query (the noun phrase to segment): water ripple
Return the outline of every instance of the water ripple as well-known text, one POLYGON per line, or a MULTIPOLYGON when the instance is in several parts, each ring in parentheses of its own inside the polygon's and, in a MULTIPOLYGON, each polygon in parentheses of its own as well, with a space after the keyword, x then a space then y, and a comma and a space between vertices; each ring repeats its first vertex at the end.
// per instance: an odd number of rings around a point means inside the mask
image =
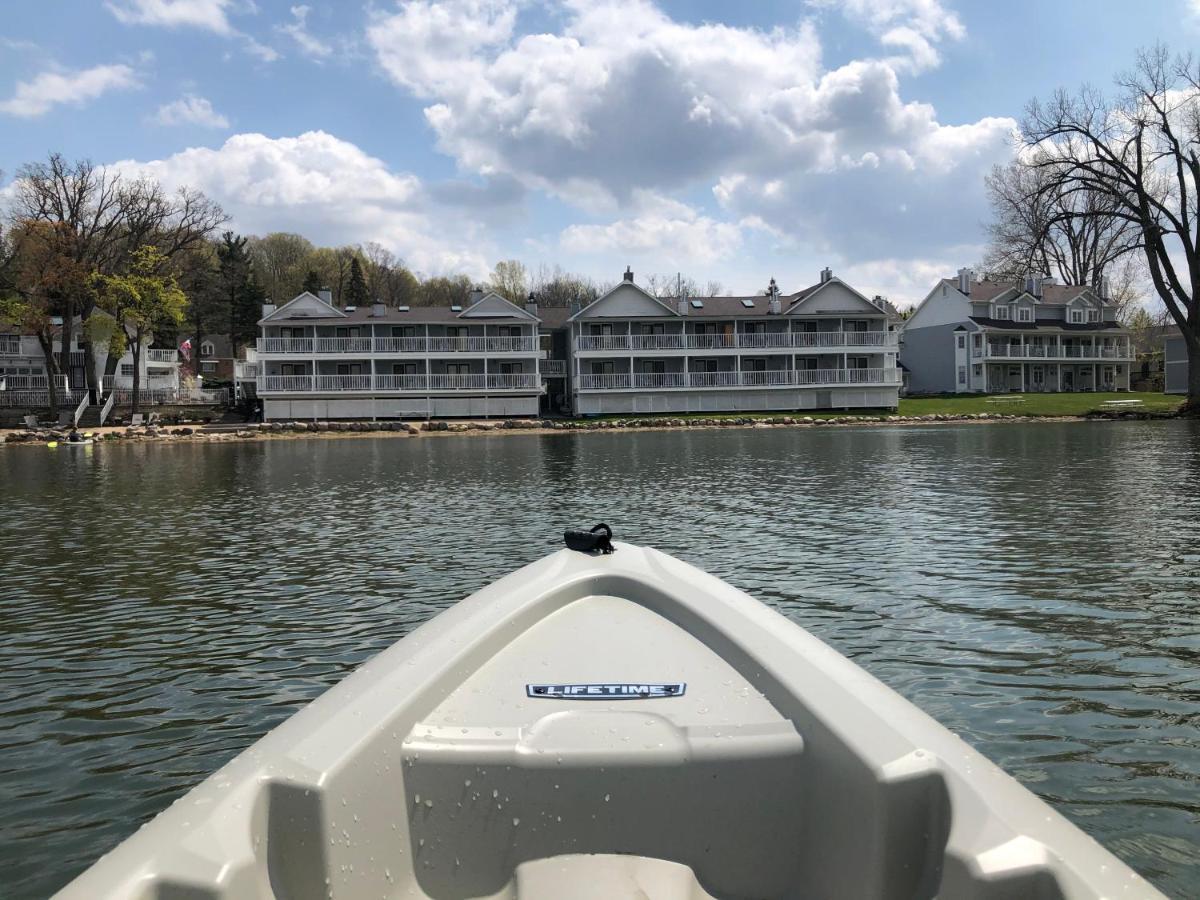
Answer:
POLYGON ((415 440, 303 440, 229 446, 100 446, 67 455, 20 447, 0 452, 0 620, 4 624, 0 678, 0 862, 12 897, 38 897, 53 891, 184 791, 365 660, 474 589, 555 547, 562 527, 606 518, 624 539, 656 545, 739 585, 827 641, 969 740, 1166 891, 1182 898, 1199 882, 1200 676, 1200 424, 1176 422, 916 428, 517 435, 415 440))

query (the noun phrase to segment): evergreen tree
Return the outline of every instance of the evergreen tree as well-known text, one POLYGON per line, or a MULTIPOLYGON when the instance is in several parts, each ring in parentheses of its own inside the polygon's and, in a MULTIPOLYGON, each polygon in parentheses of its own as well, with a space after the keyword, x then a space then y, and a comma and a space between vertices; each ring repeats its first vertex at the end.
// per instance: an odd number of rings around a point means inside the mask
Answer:
POLYGON ((355 256, 351 261, 349 282, 345 297, 345 306, 364 306, 370 304, 370 297, 363 271, 359 258, 355 256))
POLYGON ((255 269, 252 265, 247 268, 246 276, 233 302, 231 322, 231 337, 235 350, 241 346, 253 345, 259 334, 258 322, 262 315, 262 306, 268 299, 264 289, 258 279, 255 269))
POLYGON ((322 286, 320 277, 315 270, 309 269, 302 285, 302 291, 306 291, 318 297, 322 286))

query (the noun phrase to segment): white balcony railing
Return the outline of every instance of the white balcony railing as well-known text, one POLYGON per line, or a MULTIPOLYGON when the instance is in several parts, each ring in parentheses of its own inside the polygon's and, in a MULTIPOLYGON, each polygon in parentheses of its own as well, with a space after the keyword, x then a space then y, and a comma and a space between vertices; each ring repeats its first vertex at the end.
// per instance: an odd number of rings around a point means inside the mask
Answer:
POLYGON ((581 391, 645 389, 657 390, 740 387, 808 386, 846 384, 868 384, 891 385, 900 383, 900 369, 898 368, 776 370, 675 373, 616 373, 579 375, 578 386, 581 391))
MULTIPOLYGON (((1028 344, 988 343, 986 350, 987 357, 1005 359, 1048 359, 1089 360, 1111 359, 1116 360, 1131 360, 1132 356, 1130 348, 1125 346, 1058 345, 1054 344, 1028 344)), ((977 358, 983 355, 983 348, 973 348, 973 356, 977 358)))
POLYGON ((540 364, 540 371, 543 376, 552 377, 562 377, 566 375, 567 369, 567 364, 565 360, 551 359, 543 359, 540 364))
POLYGON ((531 353, 539 350, 537 338, 532 336, 400 337, 319 337, 313 338, 288 338, 270 337, 257 339, 257 351, 268 354, 333 354, 352 355, 387 354, 494 353, 531 353))
POLYGON ((0 356, 17 356, 21 355, 21 341, 19 335, 0 335, 0 356))
POLYGON ((372 337, 317 337, 315 341, 315 352, 324 354, 329 353, 350 353, 363 354, 372 352, 372 337))
MULTIPOLYGON (((48 391, 48 377, 44 374, 40 375, 8 375, 0 376, 0 383, 4 386, 0 389, 11 391, 48 391)), ((66 375, 55 376, 55 384, 58 391, 68 391, 68 379, 66 375)))
POLYGON ((874 331, 830 331, 826 332, 758 332, 750 333, 633 335, 582 335, 576 338, 576 348, 581 351, 672 350, 692 349, 710 351, 747 349, 861 347, 891 348, 897 346, 897 337, 894 332, 874 331))
POLYGON ((146 349, 146 361, 152 363, 175 363, 178 358, 178 351, 173 349, 146 349))
POLYGON ((537 373, 516 373, 498 374, 466 373, 468 374, 363 375, 259 375, 257 390, 261 393, 304 393, 385 392, 464 390, 476 391, 511 390, 540 390, 540 385, 537 373))

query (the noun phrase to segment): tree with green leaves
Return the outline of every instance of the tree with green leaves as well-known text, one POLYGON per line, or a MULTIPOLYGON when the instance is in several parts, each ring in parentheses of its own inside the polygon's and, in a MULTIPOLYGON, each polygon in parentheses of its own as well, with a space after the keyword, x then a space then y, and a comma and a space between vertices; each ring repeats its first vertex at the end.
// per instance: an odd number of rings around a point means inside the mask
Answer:
POLYGON ((301 290, 318 296, 323 287, 320 275, 314 269, 309 269, 302 284, 301 290))
POLYGON ((370 296, 359 257, 355 256, 351 260, 348 286, 345 295, 345 306, 364 306, 370 303, 370 296))
POLYGON ((134 252, 132 264, 126 274, 118 275, 95 274, 92 279, 102 309, 111 314, 123 331, 126 343, 133 360, 133 378, 131 412, 138 413, 140 394, 140 375, 142 351, 156 328, 179 325, 184 319, 188 300, 167 264, 167 259, 154 246, 145 246, 134 252))

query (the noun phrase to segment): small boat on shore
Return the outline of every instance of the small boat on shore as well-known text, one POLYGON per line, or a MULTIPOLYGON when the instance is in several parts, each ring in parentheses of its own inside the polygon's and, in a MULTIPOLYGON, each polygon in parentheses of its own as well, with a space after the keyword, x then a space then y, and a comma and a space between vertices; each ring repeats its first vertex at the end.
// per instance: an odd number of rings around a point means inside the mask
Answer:
POLYGON ((988 900, 1161 897, 1137 874, 955 735, 803 629, 724 582, 659 551, 606 540, 606 532, 568 533, 568 547, 502 578, 445 611, 373 659, 199 785, 60 892, 66 900, 105 898, 516 898, 544 900, 751 898, 976 898, 988 900))

